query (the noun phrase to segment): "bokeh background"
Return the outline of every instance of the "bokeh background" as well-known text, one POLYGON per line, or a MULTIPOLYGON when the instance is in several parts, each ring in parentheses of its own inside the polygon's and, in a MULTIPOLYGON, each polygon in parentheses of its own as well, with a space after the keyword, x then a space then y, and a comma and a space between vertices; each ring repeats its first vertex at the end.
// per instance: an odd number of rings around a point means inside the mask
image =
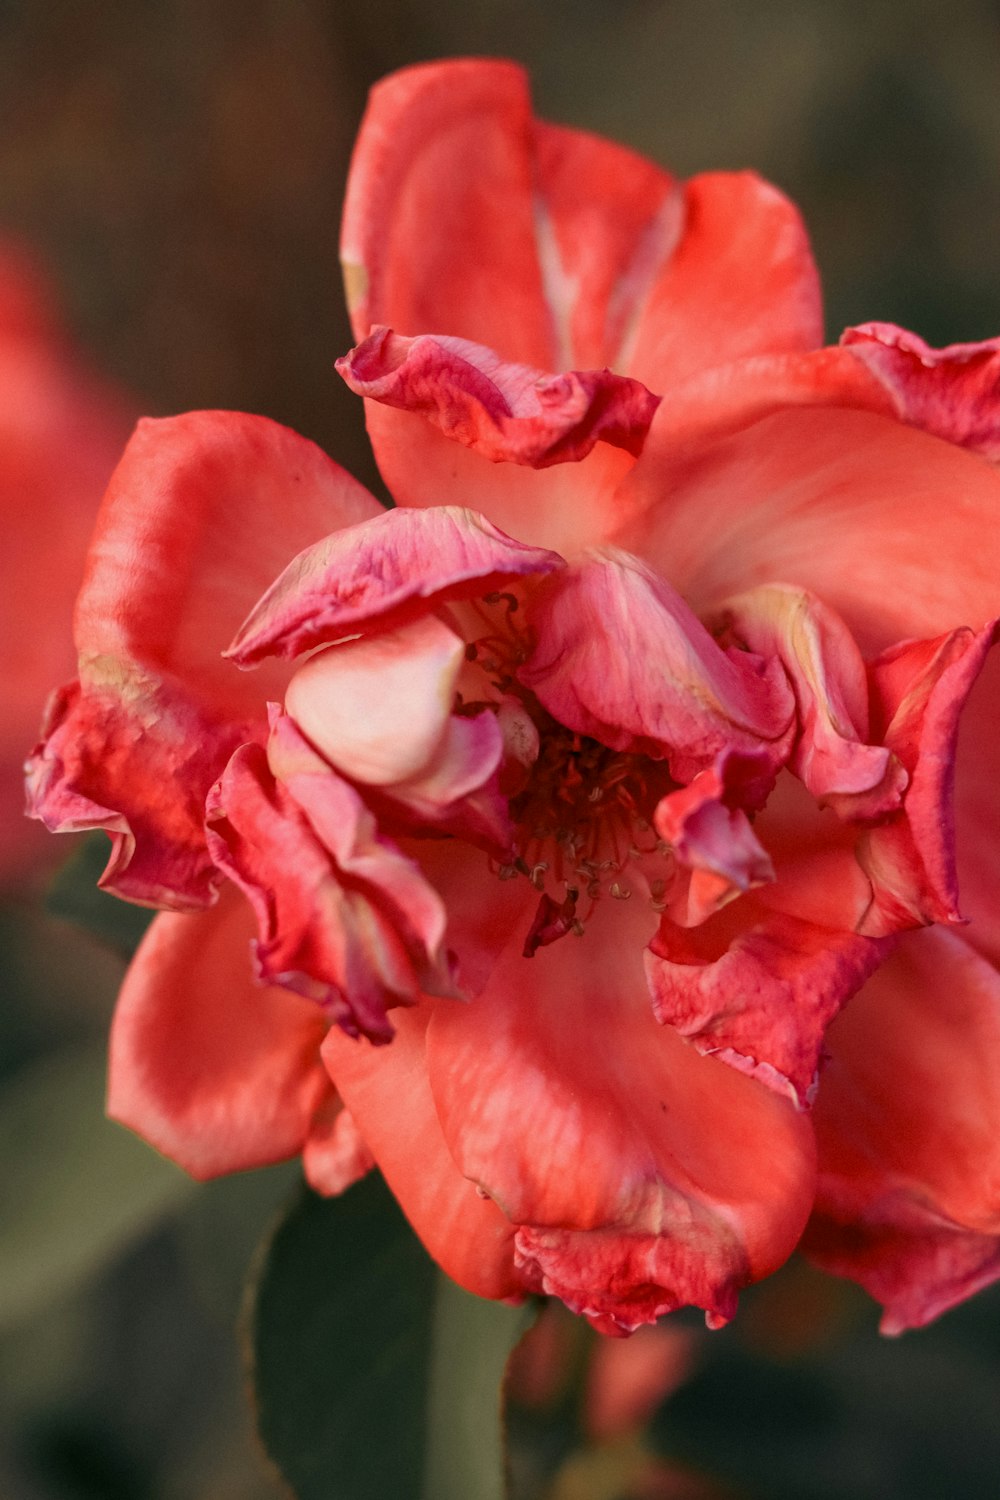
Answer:
MULTIPOLYGON (((826 286, 829 333, 873 317, 903 323, 939 344, 1000 334, 1000 6, 990 0, 766 0, 740 7, 720 0, 211 0, 3 0, 0 4, 0 226, 38 253, 59 288, 67 327, 94 365, 150 415, 218 405, 264 413, 298 428, 377 489, 357 404, 335 378, 332 361, 350 345, 336 262, 339 210, 352 140, 370 83, 393 68, 422 59, 469 53, 513 56, 530 67, 539 114, 621 139, 681 172, 753 165, 802 205, 826 286)), ((295 1178, 277 1170, 194 1190, 151 1158, 80 1124, 100 1107, 100 1050, 122 966, 112 949, 46 910, 41 872, 6 893, 0 913, 0 1140, 7 1191, 0 1206, 0 1492, 11 1500, 269 1500, 281 1492, 255 1451, 233 1326, 253 1246, 295 1178), (101 1190, 116 1175, 131 1183, 128 1213, 101 1190)), ((1000 1492, 1000 1296, 988 1295, 901 1344, 878 1341, 874 1311, 862 1296, 797 1268, 751 1297, 738 1328, 707 1338, 687 1323, 680 1383, 640 1440, 668 1464, 640 1462, 635 1433, 596 1434, 581 1415, 581 1372, 591 1354, 564 1339, 565 1373, 535 1390, 528 1380, 513 1419, 518 1500, 618 1500, 663 1497, 991 1497, 1000 1492)))

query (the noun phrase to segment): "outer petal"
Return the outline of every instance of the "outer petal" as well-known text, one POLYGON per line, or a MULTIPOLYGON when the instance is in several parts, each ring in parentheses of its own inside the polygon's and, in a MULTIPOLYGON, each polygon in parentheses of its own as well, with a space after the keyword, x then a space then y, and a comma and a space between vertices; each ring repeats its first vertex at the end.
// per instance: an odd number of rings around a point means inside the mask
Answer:
POLYGON ((266 419, 230 413, 193 413, 178 418, 140 423, 105 497, 76 614, 76 637, 80 660, 80 691, 58 701, 32 770, 31 789, 33 812, 53 827, 107 826, 113 833, 113 853, 102 884, 131 899, 181 907, 204 905, 210 900, 214 878, 201 830, 204 796, 238 742, 264 733, 263 696, 278 683, 247 683, 219 655, 252 601, 294 551, 331 530, 379 512, 377 502, 310 443, 266 419))
POLYGON ((326 538, 294 559, 252 610, 226 654, 244 667, 271 655, 289 658, 368 628, 384 630, 448 600, 482 596, 518 578, 551 572, 564 564, 558 554, 514 541, 473 510, 442 506, 428 513, 399 510, 384 511, 369 521, 326 538))
POLYGON ((241 746, 210 795, 206 813, 210 849, 219 867, 242 888, 257 913, 260 937, 255 949, 259 977, 317 1000, 343 1029, 384 1043, 394 1034, 386 1007, 415 1001, 419 984, 451 989, 446 963, 440 952, 445 929, 442 905, 412 863, 376 833, 374 820, 355 791, 298 740, 289 721, 278 721, 272 764, 281 776, 276 782, 259 745, 241 746))
POLYGON ((526 365, 504 362, 489 348, 447 336, 401 337, 380 324, 359 347, 337 362, 337 369, 353 392, 384 405, 421 415, 449 437, 495 463, 511 462, 539 469, 585 457, 599 440, 638 455, 660 398, 638 382, 604 369, 553 374, 526 365))
POLYGON ((690 1039, 701 1053, 713 1054, 804 1107, 812 1100, 827 1025, 885 957, 889 944, 817 924, 778 910, 762 913, 741 902, 739 907, 698 928, 685 930, 664 919, 646 954, 646 968, 656 1016, 690 1039), (734 932, 729 921, 740 923, 734 932))
POLYGON ((872 881, 875 899, 862 930, 876 935, 919 923, 960 921, 955 863, 954 792, 956 746, 961 712, 997 633, 992 623, 979 631, 955 630, 935 640, 905 643, 887 652, 871 666, 872 685, 885 742, 908 772, 909 785, 900 814, 868 833, 859 852, 859 860, 872 881))
POLYGON ((424 1002, 414 1010, 397 1014, 397 1033, 390 1047, 375 1050, 346 1038, 340 1031, 331 1031, 323 1048, 324 1061, 400 1205, 432 1255, 455 1281, 477 1295, 495 1298, 517 1296, 525 1287, 513 1264, 513 1227, 494 1203, 478 1194, 473 1183, 463 1177, 446 1145, 429 1086, 425 1054, 425 1033, 435 1002, 424 1002))
POLYGON ((528 611, 538 636, 538 647, 519 674, 553 716, 570 728, 620 750, 649 750, 667 757, 675 779, 686 783, 728 749, 765 758, 770 777, 787 756, 794 699, 781 665, 744 652, 724 652, 670 586, 633 557, 609 549, 570 570, 538 592, 528 611))
POLYGON ((714 1322, 731 1317, 739 1287, 777 1267, 794 1246, 812 1194, 812 1143, 809 1127, 786 1102, 687 1046, 672 1032, 656 1028, 639 962, 649 914, 614 902, 596 913, 582 941, 568 937, 524 960, 515 934, 483 995, 471 1007, 438 1006, 428 1027, 427 1066, 442 1130, 460 1170, 489 1193, 518 1228, 517 1261, 532 1288, 558 1295, 606 1331, 628 1330, 688 1301, 705 1308, 714 1322))
POLYGON ((251 979, 248 948, 253 923, 246 905, 234 893, 205 914, 161 914, 140 946, 122 988, 111 1033, 108 1109, 111 1116, 134 1130, 197 1177, 205 1178, 277 1161, 300 1152, 309 1137, 314 1118, 327 1107, 332 1093, 318 1057, 327 1022, 317 1007, 286 991, 258 986, 251 979))
POLYGON ((976 451, 993 462, 1000 462, 1000 339, 933 349, 920 337, 894 325, 875 322, 848 329, 841 336, 842 343, 884 384, 901 419, 947 440, 976 451))
POLYGON ((617 539, 664 573, 699 613, 710 614, 726 597, 758 584, 779 581, 809 589, 840 614, 866 657, 908 637, 924 637, 953 628, 956 621, 976 624, 997 614, 1000 533, 994 522, 1000 506, 1000 476, 979 457, 872 412, 801 406, 772 413, 744 428, 677 447, 655 421, 643 454, 617 499, 630 518, 617 539))
POLYGON ((995 1063, 1000 1043, 1000 981, 995 970, 952 933, 933 929, 908 936, 829 1032, 832 1060, 824 1073, 814 1117, 819 1141, 820 1179, 816 1211, 807 1240, 808 1252, 825 1268, 858 1280, 886 1306, 882 1327, 887 1334, 922 1325, 1000 1276, 1000 1082, 995 1063))

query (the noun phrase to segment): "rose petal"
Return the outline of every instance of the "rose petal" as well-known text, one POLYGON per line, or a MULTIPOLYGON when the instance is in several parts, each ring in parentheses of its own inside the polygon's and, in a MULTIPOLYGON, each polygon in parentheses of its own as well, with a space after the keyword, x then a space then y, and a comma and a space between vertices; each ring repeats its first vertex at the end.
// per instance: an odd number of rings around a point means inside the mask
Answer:
POLYGON ((495 1204, 479 1195, 473 1183, 462 1177, 444 1141, 429 1085, 425 1057, 425 1030, 435 1002, 424 1001, 414 1010, 397 1013, 397 1033, 390 1048, 373 1049, 357 1043, 333 1029, 322 1048, 324 1061, 404 1213, 442 1269, 468 1291, 483 1297, 501 1298, 519 1296, 524 1284, 513 1268, 513 1228, 495 1204))
POLYGON ((1000 1276, 1000 1077, 994 1064, 1000 1045, 1000 979, 994 969, 957 936, 938 928, 907 936, 829 1031, 830 1063, 824 1073, 814 1116, 821 1155, 816 1211, 806 1243, 811 1257, 825 1268, 860 1281, 885 1307, 882 1328, 887 1334, 922 1325, 1000 1276))
POLYGON ((379 324, 364 342, 336 363, 338 371, 355 394, 424 417, 447 436, 495 463, 511 462, 539 469, 584 458, 599 440, 637 455, 660 399, 636 381, 604 369, 553 374, 529 366, 502 361, 491 349, 445 335, 404 338, 379 324))
POLYGON ((131 899, 184 908, 209 903, 216 880, 201 831, 204 796, 238 742, 265 734, 264 695, 280 696, 280 681, 247 683, 219 655, 252 601, 296 549, 336 528, 380 511, 372 497, 310 443, 262 417, 206 412, 139 424, 105 497, 75 618, 81 689, 59 701, 31 775, 32 811, 51 827, 107 826, 113 835, 113 852, 102 884, 131 899))
POLYGON ((365 524, 333 534, 295 558, 252 610, 226 654, 245 667, 272 655, 288 658, 368 628, 388 629, 445 601, 483 596, 514 580, 553 571, 564 564, 557 554, 512 540, 475 511, 443 505, 428 513, 399 509, 383 512, 365 524))
POLYGON ((723 652, 673 589, 635 558, 608 548, 548 583, 531 602, 528 615, 539 637, 535 652, 518 673, 556 720, 617 750, 651 750, 667 757, 673 777, 687 783, 726 750, 765 757, 772 774, 788 754, 794 699, 781 665, 740 651, 723 652))
POLYGON ((781 911, 762 911, 745 902, 698 928, 680 928, 665 918, 646 952, 646 970, 656 1016, 692 1042, 699 1052, 713 1054, 789 1098, 801 1109, 811 1103, 827 1025, 886 956, 889 944, 817 924, 781 911))
POLYGON ((630 1329, 688 1301, 704 1307, 716 1321, 731 1317, 739 1287, 775 1268, 792 1249, 811 1198, 812 1145, 808 1126, 785 1101, 689 1048, 671 1031, 656 1028, 640 966, 649 914, 617 902, 595 912, 583 939, 566 938, 523 960, 519 932, 514 933, 484 993, 470 1007, 438 1006, 427 1034, 427 1065, 441 1128, 461 1172, 484 1187, 518 1228, 517 1261, 532 1288, 559 1296, 606 1331, 630 1329))
POLYGON ((415 865, 376 832, 374 820, 355 791, 298 740, 289 721, 279 722, 272 762, 281 779, 275 780, 259 745, 240 747, 209 797, 206 812, 209 846, 217 865, 245 892, 257 914, 260 935, 254 949, 260 978, 282 985, 322 1004, 331 1019, 352 1034, 363 1033, 374 1041, 387 1042, 394 1031, 385 1011, 392 1005, 414 1003, 421 987, 452 990, 446 959, 441 953, 445 913, 415 865))
POLYGON ((140 945, 121 991, 111 1033, 108 1109, 110 1116, 133 1129, 199 1179, 268 1164, 296 1154, 308 1140, 314 1119, 326 1106, 331 1090, 318 1055, 327 1024, 317 1007, 284 990, 261 987, 252 981, 248 953, 253 921, 243 901, 233 892, 207 913, 160 915, 140 945))
POLYGON ((933 349, 921 337, 891 324, 874 322, 845 330, 840 341, 880 380, 889 393, 900 418, 931 433, 979 453, 993 462, 1000 461, 1000 338, 933 349))
POLYGON ((978 632, 963 628, 931 641, 906 642, 882 655, 871 667, 872 688, 887 745, 908 773, 909 785, 900 815, 867 833, 859 850, 859 861, 873 883, 875 899, 862 930, 875 936, 921 923, 961 921, 955 864, 953 795, 956 747, 961 711, 997 633, 992 623, 978 632))

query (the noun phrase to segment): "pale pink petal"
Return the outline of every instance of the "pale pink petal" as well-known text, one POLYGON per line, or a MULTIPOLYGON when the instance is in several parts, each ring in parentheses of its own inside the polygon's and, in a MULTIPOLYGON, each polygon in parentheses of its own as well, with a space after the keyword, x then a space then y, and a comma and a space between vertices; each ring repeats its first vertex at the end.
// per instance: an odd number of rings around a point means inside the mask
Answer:
POLYGON ((644 451, 617 498, 626 521, 617 541, 662 571, 698 613, 710 615, 726 598, 760 584, 781 582, 810 590, 839 613, 866 658, 908 637, 924 637, 996 616, 1000 587, 1000 532, 994 522, 1000 508, 1000 475, 980 457, 870 411, 799 406, 773 413, 745 427, 684 446, 658 440, 655 421, 644 451))
POLYGON ((531 1288, 558 1296, 607 1332, 631 1329, 687 1302, 704 1307, 714 1322, 733 1315, 738 1288, 780 1265, 796 1241, 812 1195, 812 1141, 808 1125, 786 1101, 686 1046, 672 1030, 659 1028, 651 1014, 640 958, 650 916, 631 904, 608 902, 594 914, 583 939, 565 938, 524 961, 516 931, 482 995, 471 1006, 438 1005, 427 1030, 427 1065, 441 1129, 462 1174, 482 1186, 517 1227, 516 1260, 531 1288))
POLYGON ((364 342, 336 363, 338 372, 355 393, 386 406, 421 415, 447 436, 495 463, 510 462, 538 469, 584 458, 599 440, 637 455, 660 399, 636 381, 604 369, 551 374, 533 367, 504 361, 489 348, 445 335, 406 338, 379 324, 364 342))
POLYGON ((296 557, 254 607, 226 654, 245 667, 272 655, 288 658, 370 628, 385 630, 444 601, 483 596, 518 578, 547 573, 564 565, 557 554, 523 544, 505 535, 475 511, 443 505, 428 513, 399 509, 382 512, 367 523, 335 533, 296 557))
POLYGON ((479 1296, 496 1298, 517 1297, 525 1288, 513 1265, 513 1227, 495 1204, 479 1194, 474 1184, 462 1176, 445 1142, 428 1081, 425 1051, 425 1033, 435 1002, 425 1001, 414 1010, 397 1013, 397 1033, 390 1047, 375 1049, 357 1043, 332 1029, 323 1047, 323 1059, 388 1184, 410 1222, 442 1269, 463 1287, 479 1296))
POLYGON ((874 322, 845 330, 840 341, 884 384, 901 419, 947 440, 978 452, 993 462, 1000 461, 1000 338, 933 349, 919 336, 891 324, 874 322))
POLYGON ((799 731, 788 765, 819 803, 849 810, 851 816, 878 817, 898 808, 908 775, 887 746, 865 743, 869 728, 868 693, 865 665, 850 632, 836 613, 810 592, 781 584, 760 586, 726 602, 715 622, 727 639, 765 657, 778 656, 795 688, 799 731))
MULTIPOLYGON (((529 605, 529 618, 539 636, 535 652, 518 674, 559 722, 619 750, 636 749, 666 756, 674 778, 687 783, 725 750, 763 756, 770 779, 787 755, 795 699, 780 663, 741 651, 723 651, 671 586, 634 558, 608 548, 543 586, 529 605)), ((768 773, 761 778, 766 793, 768 773)))
POLYGON ((697 926, 734 897, 775 878, 771 859, 756 837, 746 813, 738 804, 744 785, 759 778, 766 756, 742 757, 727 751, 720 754, 714 765, 699 773, 688 786, 667 794, 658 802, 652 822, 661 839, 668 844, 678 866, 675 880, 668 884, 662 900, 672 920, 682 926, 697 926))
MULTIPOLYGON (((257 914, 259 937, 254 946, 259 977, 302 994, 321 1005, 329 1018, 352 1034, 363 1033, 375 1042, 387 1042, 394 1032, 386 1009, 416 1001, 421 985, 451 988, 446 957, 440 951, 444 933, 444 911, 417 868, 375 830, 374 820, 354 790, 314 756, 318 768, 294 769, 276 782, 259 745, 239 749, 207 801, 208 844, 218 867, 243 890, 257 914)), ((298 757, 310 754, 303 744, 298 757)))
POLYGON ((132 438, 104 500, 75 617, 81 690, 58 703, 32 773, 33 813, 53 827, 80 827, 88 806, 111 814, 92 813, 94 823, 113 831, 113 853, 102 884, 132 899, 179 907, 204 906, 211 898, 215 879, 201 830, 204 796, 238 742, 265 734, 264 695, 280 696, 283 679, 248 683, 220 654, 256 596, 296 550, 338 528, 380 511, 372 497, 309 442, 261 417, 204 411, 161 421, 143 421, 132 438))
POLYGON ((681 928, 665 918, 649 946, 645 967, 657 1018, 688 1038, 701 1053, 715 1054, 737 1070, 751 1075, 804 1108, 812 1099, 827 1025, 886 956, 888 943, 829 928, 779 910, 762 910, 744 903, 698 928, 681 928))
POLYGON ((206 913, 159 915, 140 946, 121 991, 111 1033, 108 1109, 111 1117, 130 1127, 196 1177, 205 1178, 279 1161, 300 1151, 309 1137, 314 1117, 324 1109, 332 1092, 318 1054, 327 1025, 318 1007, 284 990, 261 987, 252 980, 249 949, 253 918, 234 891, 206 913))
POLYGON ((882 1330, 891 1333, 926 1323, 1000 1275, 1000 1076, 995 1064, 1000 1045, 1000 980, 995 969, 952 933, 935 929, 909 935, 832 1027, 828 1039, 832 1059, 824 1073, 814 1114, 820 1153, 820 1177, 816 1209, 807 1240, 808 1253, 825 1268, 860 1281, 885 1307, 882 1330))
POLYGON ((862 930, 876 935, 923 923, 961 921, 955 860, 954 791, 956 749, 961 712, 996 635, 993 623, 980 630, 960 629, 931 641, 906 642, 884 653, 871 667, 874 709, 884 727, 884 741, 908 773, 909 783, 900 814, 867 833, 859 850, 859 861, 873 883, 875 901, 862 930))

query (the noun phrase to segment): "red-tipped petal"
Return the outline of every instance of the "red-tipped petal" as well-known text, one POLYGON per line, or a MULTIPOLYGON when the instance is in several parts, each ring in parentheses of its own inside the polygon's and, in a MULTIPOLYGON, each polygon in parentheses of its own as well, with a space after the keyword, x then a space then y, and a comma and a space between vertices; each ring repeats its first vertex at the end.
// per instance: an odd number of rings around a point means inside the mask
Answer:
POLYGON ((882 1330, 891 1333, 922 1325, 1000 1276, 1000 1083, 995 1062, 1000 1045, 1000 980, 995 969, 952 933, 933 929, 906 935, 895 952, 831 1028, 828 1041, 832 1059, 824 1073, 814 1114, 820 1152, 820 1177, 816 1210, 807 1238, 808 1251, 824 1268, 860 1281, 885 1307, 882 1330))
POLYGON ((318 1053, 327 1025, 318 1007, 284 990, 260 987, 252 980, 249 947, 253 924, 250 911, 234 891, 207 913, 160 915, 136 953, 120 995, 111 1034, 108 1109, 111 1117, 130 1127, 196 1177, 204 1178, 279 1161, 300 1151, 309 1137, 313 1120, 331 1093, 318 1053))
POLYGON ((527 365, 505 362, 489 348, 444 335, 405 338, 380 325, 355 350, 337 362, 337 369, 353 392, 388 407, 421 415, 446 436, 495 463, 509 462, 537 469, 584 458, 599 440, 637 455, 660 399, 639 382, 603 369, 552 374, 527 365))
POLYGON ((85 802, 112 811, 115 847, 104 884, 133 899, 181 907, 204 905, 210 900, 214 878, 202 831, 204 796, 238 742, 265 734, 264 696, 280 696, 280 680, 248 682, 220 654, 254 599, 297 549, 335 529, 380 512, 372 497, 310 442, 263 418, 232 413, 204 412, 139 424, 104 499, 75 616, 81 692, 67 703, 34 764, 34 813, 53 826, 62 826, 67 802, 78 813, 85 802))

